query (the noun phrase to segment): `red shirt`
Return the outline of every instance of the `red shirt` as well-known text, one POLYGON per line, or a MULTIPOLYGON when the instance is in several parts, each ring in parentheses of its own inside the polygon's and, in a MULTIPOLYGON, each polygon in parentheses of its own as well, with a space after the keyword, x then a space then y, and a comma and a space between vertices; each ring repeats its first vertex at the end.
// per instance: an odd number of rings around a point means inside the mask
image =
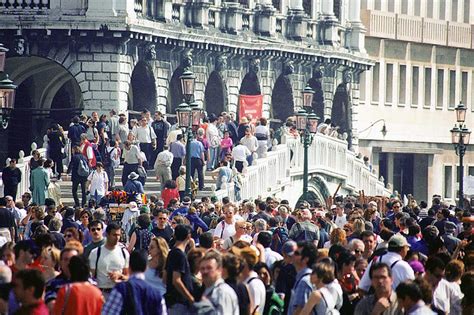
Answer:
POLYGON ((21 306, 15 313, 15 315, 49 315, 49 311, 43 300, 41 300, 41 301, 35 304, 30 305, 26 306, 21 306))
POLYGON ((66 302, 66 295, 66 286, 61 287, 58 292, 53 314, 76 315, 82 314, 93 315, 100 315, 104 300, 101 291, 93 285, 87 282, 72 283, 69 288, 70 292, 66 302), (64 308, 65 302, 66 306, 64 308))
POLYGON ((174 199, 172 198, 179 200, 179 193, 177 188, 174 189, 166 188, 162 191, 161 196, 162 201, 163 199, 164 204, 164 208, 166 209, 171 199, 174 199))

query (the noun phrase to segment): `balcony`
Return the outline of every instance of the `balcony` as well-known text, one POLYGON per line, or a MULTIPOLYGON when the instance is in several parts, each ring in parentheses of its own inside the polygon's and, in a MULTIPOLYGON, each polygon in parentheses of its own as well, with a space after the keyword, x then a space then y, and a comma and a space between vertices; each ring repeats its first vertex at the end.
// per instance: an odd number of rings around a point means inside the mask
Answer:
POLYGON ((431 19, 418 16, 411 16, 389 12, 376 11, 370 10, 363 10, 361 14, 361 19, 367 30, 366 36, 398 40, 412 42, 463 48, 473 48, 472 28, 470 24, 459 23, 448 21, 431 19))

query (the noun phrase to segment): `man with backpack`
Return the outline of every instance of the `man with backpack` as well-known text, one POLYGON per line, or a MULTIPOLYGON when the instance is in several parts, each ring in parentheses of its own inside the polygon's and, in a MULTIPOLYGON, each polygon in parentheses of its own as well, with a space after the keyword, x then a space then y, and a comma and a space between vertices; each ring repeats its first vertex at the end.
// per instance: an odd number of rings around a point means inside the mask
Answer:
POLYGON ((166 307, 164 300, 157 288, 145 281, 145 277, 144 273, 147 267, 148 256, 146 251, 133 251, 130 256, 130 263, 131 275, 128 281, 119 283, 112 290, 102 310, 102 315, 129 314, 143 315, 141 314, 158 315, 167 314, 166 307))
POLYGON ((73 155, 69 164, 67 172, 68 174, 72 174, 71 181, 72 179, 72 192, 74 200, 74 206, 78 208, 80 204, 83 208, 86 204, 86 184, 90 171, 87 159, 85 157, 78 146, 74 146, 72 150, 73 155), (80 184, 81 185, 82 201, 79 205, 79 199, 77 194, 77 190, 80 184))
POLYGON ((96 167, 97 160, 96 157, 96 153, 94 153, 94 149, 93 146, 87 138, 87 133, 86 135, 85 133, 81 135, 81 141, 80 146, 81 152, 87 160, 88 162, 89 167, 92 169, 96 167))
POLYGON ((309 209, 303 209, 301 212, 301 216, 299 222, 295 223, 292 227, 289 233, 289 238, 297 242, 304 241, 312 241, 317 247, 319 240, 319 229, 316 225, 311 222, 312 215, 309 209))
POLYGON ((117 223, 113 222, 106 227, 106 240, 105 244, 97 248, 93 249, 89 256, 89 261, 91 268, 91 272, 97 281, 97 285, 104 295, 106 299, 111 292, 115 284, 120 281, 127 280, 129 263, 129 254, 122 244, 119 243, 122 231, 120 226, 117 223))
MULTIPOLYGON (((399 234, 396 234, 389 239, 388 244, 388 252, 372 259, 366 270, 370 270, 373 264, 378 263, 385 263, 390 267, 393 277, 393 281, 392 288, 394 289, 402 282, 408 280, 414 280, 415 278, 414 272, 410 265, 404 259, 408 252, 410 246, 406 240, 406 238, 399 234)), ((371 285, 369 272, 366 272, 362 277, 359 286, 361 290, 368 292, 371 285)))

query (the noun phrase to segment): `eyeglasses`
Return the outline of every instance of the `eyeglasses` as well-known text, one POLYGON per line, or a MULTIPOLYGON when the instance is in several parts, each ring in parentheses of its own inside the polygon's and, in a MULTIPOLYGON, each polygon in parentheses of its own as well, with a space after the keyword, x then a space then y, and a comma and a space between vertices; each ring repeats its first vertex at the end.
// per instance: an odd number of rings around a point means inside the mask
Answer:
POLYGON ((173 222, 172 220, 171 225, 176 225, 178 223, 174 221, 173 222))
POLYGON ((354 252, 359 254, 360 253, 364 252, 363 251, 359 249, 355 249, 354 252))
POLYGON ((65 234, 64 237, 67 238, 71 238, 74 236, 71 234, 65 234))
POLYGON ((97 227, 95 228, 91 228, 91 232, 101 231, 101 228, 97 227))

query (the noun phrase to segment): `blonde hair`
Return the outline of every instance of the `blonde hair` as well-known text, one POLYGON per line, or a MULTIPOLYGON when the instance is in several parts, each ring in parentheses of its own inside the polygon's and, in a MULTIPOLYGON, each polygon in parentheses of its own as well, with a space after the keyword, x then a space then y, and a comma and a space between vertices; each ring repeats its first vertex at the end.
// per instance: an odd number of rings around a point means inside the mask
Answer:
POLYGON ((162 278, 163 274, 163 272, 165 269, 167 258, 170 250, 168 245, 165 239, 161 237, 154 237, 156 238, 152 238, 151 242, 155 243, 159 250, 158 259, 158 264, 156 270, 156 271, 160 278, 162 278))
POLYGON ((339 228, 336 228, 331 232, 330 237, 330 241, 331 245, 339 244, 341 245, 345 245, 347 241, 346 238, 346 233, 343 229, 339 228))
POLYGON ((365 223, 363 219, 358 218, 354 220, 353 225, 353 231, 359 233, 365 231, 365 223))
POLYGON ((50 256, 54 264, 53 268, 58 271, 60 259, 60 250, 53 246, 49 246, 42 249, 41 254, 41 256, 50 256))

